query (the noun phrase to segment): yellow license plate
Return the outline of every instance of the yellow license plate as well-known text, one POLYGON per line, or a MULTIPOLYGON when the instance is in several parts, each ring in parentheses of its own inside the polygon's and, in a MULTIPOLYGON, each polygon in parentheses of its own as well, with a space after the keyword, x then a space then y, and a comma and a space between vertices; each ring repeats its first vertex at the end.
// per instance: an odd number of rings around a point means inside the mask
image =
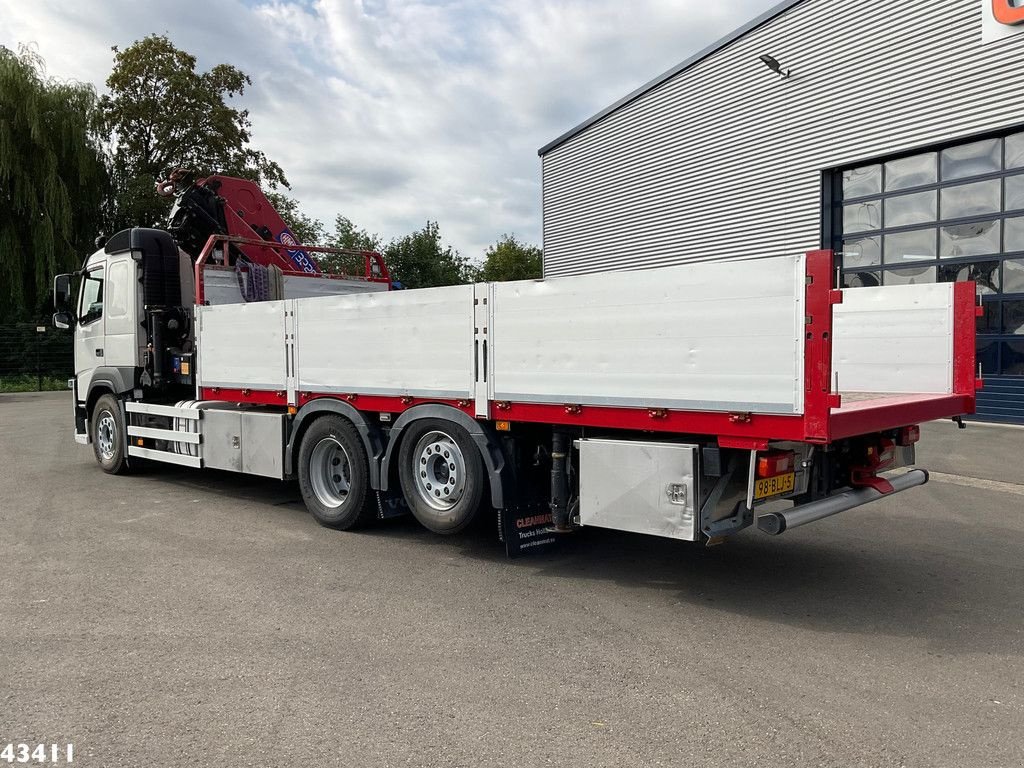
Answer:
POLYGON ((757 480, 755 483, 754 495, 755 499, 760 499, 768 497, 792 492, 795 488, 795 473, 789 473, 781 475, 757 480))

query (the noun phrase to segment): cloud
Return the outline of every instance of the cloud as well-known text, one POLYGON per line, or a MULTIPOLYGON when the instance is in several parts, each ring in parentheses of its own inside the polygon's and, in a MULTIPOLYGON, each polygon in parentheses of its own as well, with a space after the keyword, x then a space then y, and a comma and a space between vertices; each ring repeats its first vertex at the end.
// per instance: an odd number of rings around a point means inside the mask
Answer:
POLYGON ((468 0, 349 0, 222 2, 81 2, 0 0, 5 23, 0 42, 8 47, 33 41, 54 75, 102 85, 112 64, 111 45, 125 46, 149 33, 167 33, 177 45, 196 55, 204 68, 226 60, 249 74, 254 82, 241 100, 252 114, 254 143, 282 164, 306 212, 330 222, 338 212, 388 239, 418 228, 428 219, 440 221, 443 237, 474 259, 501 234, 514 232, 530 241, 540 242, 540 165, 537 148, 772 5, 776 0, 739 0, 726 7, 697 0, 642 0, 626 3, 603 0, 496 0, 487 4, 468 0))

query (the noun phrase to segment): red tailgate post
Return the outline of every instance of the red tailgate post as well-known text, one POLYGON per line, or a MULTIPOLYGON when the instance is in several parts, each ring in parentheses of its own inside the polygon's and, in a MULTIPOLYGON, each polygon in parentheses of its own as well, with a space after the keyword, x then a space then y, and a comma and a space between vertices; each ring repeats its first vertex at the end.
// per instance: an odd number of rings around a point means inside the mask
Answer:
POLYGON ((972 281, 954 283, 953 308, 953 375, 952 388, 953 394, 963 396, 965 413, 974 413, 976 409, 976 391, 982 388, 983 383, 976 366, 976 320, 983 312, 983 308, 978 304, 976 283, 972 281))
POLYGON ((805 370, 804 425, 805 437, 809 442, 828 443, 830 439, 830 409, 840 407, 840 396, 832 391, 832 378, 833 306, 842 302, 842 291, 834 288, 834 253, 830 250, 817 250, 806 253, 806 278, 804 340, 805 370))

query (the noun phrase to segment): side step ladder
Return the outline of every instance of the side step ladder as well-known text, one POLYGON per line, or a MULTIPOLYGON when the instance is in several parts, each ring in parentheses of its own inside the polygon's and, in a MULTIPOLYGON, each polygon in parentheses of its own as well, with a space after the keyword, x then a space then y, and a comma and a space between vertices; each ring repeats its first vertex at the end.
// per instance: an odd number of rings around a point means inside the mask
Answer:
POLYGON ((197 468, 208 468, 252 474, 281 479, 286 477, 284 456, 288 424, 288 414, 235 404, 207 401, 183 401, 174 406, 133 402, 125 403, 127 455, 162 462, 197 468), (144 423, 148 417, 160 417, 161 423, 169 422, 171 428, 150 426, 144 423), (164 441, 161 448, 153 447, 153 441, 164 441), (140 440, 146 440, 149 446, 139 445, 140 440))
POLYGON ((202 410, 195 407, 188 407, 160 405, 128 401, 125 405, 128 442, 127 454, 131 456, 162 462, 197 468, 202 468, 204 464, 202 454, 202 410), (135 423, 138 418, 137 414, 174 418, 175 429, 164 429, 140 425, 135 423), (137 446, 134 438, 144 438, 167 441, 167 450, 162 450, 137 446))

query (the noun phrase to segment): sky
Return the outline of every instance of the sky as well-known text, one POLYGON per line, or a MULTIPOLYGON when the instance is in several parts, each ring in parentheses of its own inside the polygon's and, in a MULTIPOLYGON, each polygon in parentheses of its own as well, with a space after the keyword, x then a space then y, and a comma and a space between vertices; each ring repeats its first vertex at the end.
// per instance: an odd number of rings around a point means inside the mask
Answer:
POLYGON ((251 111, 253 145, 281 164, 305 213, 329 223, 340 213, 387 240, 420 229, 427 220, 439 221, 443 239, 473 260, 481 260, 487 246, 507 232, 539 246, 541 239, 540 147, 669 68, 776 4, 778 0, 737 0, 727 3, 689 0, 496 0, 492 2, 371 0, 204 0, 0 0, 0 44, 13 48, 30 43, 44 59, 50 76, 94 84, 101 93, 112 65, 112 45, 123 48, 150 33, 166 34, 179 47, 197 56, 200 70, 225 62, 242 69, 254 81, 238 102, 251 111))

